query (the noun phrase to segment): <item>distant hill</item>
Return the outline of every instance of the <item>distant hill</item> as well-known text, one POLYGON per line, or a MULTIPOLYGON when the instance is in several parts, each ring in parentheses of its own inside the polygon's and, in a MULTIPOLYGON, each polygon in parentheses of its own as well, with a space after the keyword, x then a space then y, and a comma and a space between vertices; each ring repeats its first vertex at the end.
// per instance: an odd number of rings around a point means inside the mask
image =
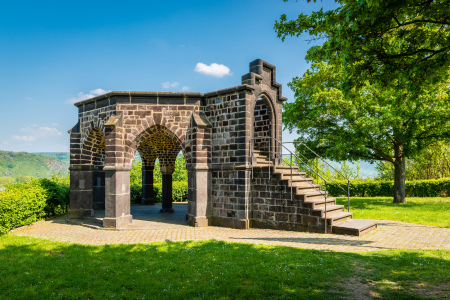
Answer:
POLYGON ((23 152, 0 151, 0 177, 4 177, 9 175, 9 177, 16 178, 20 176, 29 176, 41 178, 49 177, 54 174, 61 172, 62 175, 68 175, 68 164, 65 163, 63 153, 55 153, 54 157, 40 155, 38 154, 23 152), (62 160, 55 158, 61 156, 62 160))
POLYGON ((69 167, 70 165, 70 153, 68 152, 36 152, 33 154, 36 154, 54 158, 57 159, 65 164, 69 167))

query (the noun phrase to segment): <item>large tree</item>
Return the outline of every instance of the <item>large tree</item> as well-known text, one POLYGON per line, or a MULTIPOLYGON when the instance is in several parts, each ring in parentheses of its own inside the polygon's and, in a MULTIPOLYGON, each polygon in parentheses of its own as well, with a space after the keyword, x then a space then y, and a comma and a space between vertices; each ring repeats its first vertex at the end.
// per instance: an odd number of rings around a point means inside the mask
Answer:
POLYGON ((285 14, 274 24, 280 38, 308 33, 313 40, 323 39, 323 44, 309 48, 306 58, 311 64, 311 68, 301 77, 294 78, 290 85, 295 93, 296 102, 284 104, 283 122, 291 131, 297 129, 300 139, 328 158, 339 160, 350 159, 375 160, 388 161, 394 165, 394 202, 405 203, 405 159, 417 155, 421 150, 438 141, 450 139, 449 71, 450 67, 450 0, 446 1, 342 0, 338 9, 326 11, 322 9, 309 15, 300 14, 296 20, 287 20, 285 14))

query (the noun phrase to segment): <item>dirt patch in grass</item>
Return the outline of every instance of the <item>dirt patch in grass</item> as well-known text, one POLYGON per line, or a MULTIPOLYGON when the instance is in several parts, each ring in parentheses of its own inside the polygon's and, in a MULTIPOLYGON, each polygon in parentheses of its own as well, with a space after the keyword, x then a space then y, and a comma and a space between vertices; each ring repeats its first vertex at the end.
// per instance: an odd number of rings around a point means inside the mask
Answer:
POLYGON ((439 299, 449 299, 450 297, 450 283, 447 282, 442 284, 434 285, 427 284, 421 283, 414 283, 412 288, 411 289, 412 292, 417 295, 423 297, 436 297, 439 299))
POLYGON ((366 268, 367 263, 361 261, 353 262, 354 274, 351 278, 344 278, 340 281, 335 284, 340 288, 340 292, 344 291, 345 295, 344 299, 354 299, 369 300, 380 295, 374 292, 375 283, 365 278, 374 270, 366 268))
POLYGON ((359 276, 354 276, 347 279, 343 282, 339 282, 338 285, 343 288, 345 292, 348 296, 344 299, 352 299, 369 300, 373 299, 376 295, 373 290, 374 284, 366 281, 363 277, 359 276))

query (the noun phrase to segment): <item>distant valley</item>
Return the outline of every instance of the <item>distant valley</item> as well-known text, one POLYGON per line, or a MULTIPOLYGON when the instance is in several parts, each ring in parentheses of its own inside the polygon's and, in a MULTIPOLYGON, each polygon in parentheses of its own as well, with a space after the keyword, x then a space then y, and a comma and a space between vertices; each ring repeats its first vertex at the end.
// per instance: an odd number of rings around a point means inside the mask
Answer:
POLYGON ((29 177, 29 176, 41 178, 50 177, 51 175, 60 173, 64 176, 68 174, 69 162, 69 153, 63 152, 39 153, 16 152, 6 151, 0 151, 0 179, 4 179, 8 177, 16 179, 24 176, 29 177))

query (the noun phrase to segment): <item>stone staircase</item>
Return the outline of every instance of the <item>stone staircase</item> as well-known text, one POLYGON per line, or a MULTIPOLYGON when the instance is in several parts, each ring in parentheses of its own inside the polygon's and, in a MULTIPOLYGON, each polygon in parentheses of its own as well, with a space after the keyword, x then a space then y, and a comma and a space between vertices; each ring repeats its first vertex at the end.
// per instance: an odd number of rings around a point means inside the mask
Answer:
MULTIPOLYGON (((253 168, 269 168, 274 176, 278 175, 281 178, 280 185, 288 185, 288 190, 292 188, 293 197, 303 199, 303 207, 310 208, 310 215, 320 217, 324 222, 325 216, 325 192, 321 189, 321 185, 314 183, 314 178, 307 178, 306 172, 300 172, 297 166, 292 167, 290 166, 275 165, 274 160, 269 161, 268 156, 258 150, 254 150, 253 155, 253 168)), ((377 222, 370 220, 353 219, 353 213, 345 211, 344 205, 336 205, 336 198, 330 198, 327 192, 326 203, 326 218, 328 226, 327 231, 329 233, 343 234, 359 236, 377 227, 377 222)))

